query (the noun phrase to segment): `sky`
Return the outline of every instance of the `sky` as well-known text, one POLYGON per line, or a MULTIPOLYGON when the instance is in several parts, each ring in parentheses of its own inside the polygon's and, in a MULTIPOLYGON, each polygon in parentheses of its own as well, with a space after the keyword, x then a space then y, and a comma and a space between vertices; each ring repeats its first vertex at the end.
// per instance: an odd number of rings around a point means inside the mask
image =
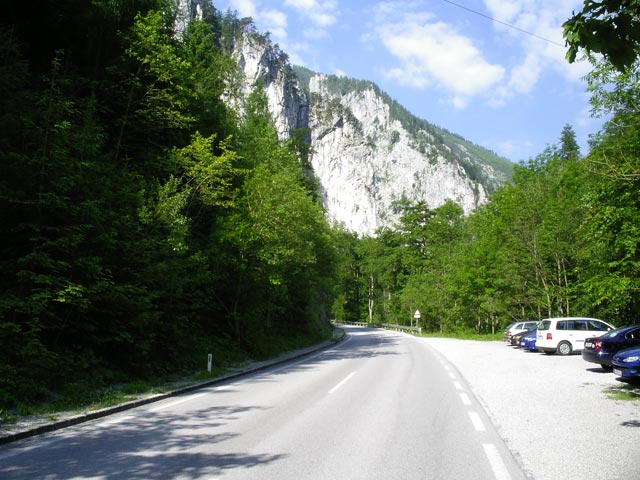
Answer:
POLYGON ((588 62, 567 63, 561 24, 582 8, 582 0, 370 0, 213 0, 214 7, 224 12, 228 9, 237 11, 240 17, 252 17, 259 32, 269 33, 272 42, 288 55, 292 64, 305 66, 313 71, 372 81, 391 97, 417 117, 444 128, 515 162, 526 161, 542 153, 547 146, 558 144, 563 127, 568 124, 574 129, 582 154, 587 154, 589 136, 599 131, 603 120, 592 118, 584 75, 590 71, 588 62))

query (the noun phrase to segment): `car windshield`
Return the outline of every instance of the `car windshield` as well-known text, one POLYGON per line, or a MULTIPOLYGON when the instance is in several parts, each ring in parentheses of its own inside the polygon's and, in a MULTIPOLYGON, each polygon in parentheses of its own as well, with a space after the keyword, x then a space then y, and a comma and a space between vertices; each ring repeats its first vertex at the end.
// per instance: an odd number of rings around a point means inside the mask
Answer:
POLYGON ((540 323, 538 326, 538 330, 548 330, 550 326, 551 322, 546 320, 545 320, 541 322, 540 323))
POLYGON ((589 327, 587 328, 590 330, 601 331, 605 331, 609 330, 609 326, 603 323, 603 322, 592 320, 588 320, 589 327))

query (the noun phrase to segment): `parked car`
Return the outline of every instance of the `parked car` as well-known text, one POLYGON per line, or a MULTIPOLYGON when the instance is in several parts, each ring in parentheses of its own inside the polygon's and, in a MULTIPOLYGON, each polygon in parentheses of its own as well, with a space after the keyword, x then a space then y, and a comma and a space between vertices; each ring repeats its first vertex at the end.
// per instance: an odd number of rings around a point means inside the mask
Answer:
POLYGON ((509 335, 510 329, 518 322, 513 322, 509 324, 505 328, 503 332, 502 342, 507 342, 510 337, 510 333, 509 335))
POLYGON ((526 348, 525 343, 527 339, 533 339, 534 346, 535 344, 535 339, 537 335, 537 328, 534 329, 520 334, 519 335, 519 346, 523 348, 526 348))
POLYGON ((535 328, 538 322, 536 321, 524 321, 520 322, 516 322, 508 326, 503 336, 503 340, 507 343, 511 344, 511 337, 515 334, 526 331, 529 331, 535 328))
POLYGON ((523 338, 523 347, 527 350, 534 351, 538 351, 538 350, 536 346, 537 328, 536 331, 533 331, 533 334, 529 336, 530 335, 525 335, 523 338))
POLYGON ((624 379, 640 379, 640 347, 632 347, 618 351, 613 357, 612 364, 614 373, 624 379))
POLYGON ((585 339, 582 357, 585 361, 598 364, 604 369, 610 371, 612 370, 612 361, 614 354, 621 350, 635 346, 640 346, 640 324, 622 327, 612 330, 598 337, 590 337, 585 339))
POLYGON ((599 319, 580 317, 560 317, 558 318, 550 318, 542 320, 538 327, 536 341, 537 349, 547 354, 557 353, 561 355, 568 355, 574 352, 578 352, 582 351, 585 339, 591 337, 597 337, 616 327, 599 319))
POLYGON ((535 336, 536 329, 535 327, 532 329, 519 332, 511 336, 511 342, 510 342, 512 346, 522 347, 522 340, 524 336, 531 335, 533 331, 535 336))

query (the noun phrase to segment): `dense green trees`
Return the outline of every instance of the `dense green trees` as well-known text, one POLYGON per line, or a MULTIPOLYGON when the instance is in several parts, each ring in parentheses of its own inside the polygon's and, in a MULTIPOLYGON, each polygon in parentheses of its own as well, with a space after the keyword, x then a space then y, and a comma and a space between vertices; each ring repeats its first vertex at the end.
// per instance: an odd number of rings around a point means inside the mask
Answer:
POLYGON ((333 235, 314 196, 304 145, 279 143, 258 88, 242 119, 220 99, 235 95, 237 68, 221 47, 230 48, 242 22, 208 8, 202 21, 194 21, 185 32, 175 32, 172 2, 136 0, 129 2, 70 2, 63 13, 51 1, 43 11, 26 9, 14 2, 8 7, 7 24, 1 25, 2 48, 0 136, 0 260, 3 274, 0 283, 0 408, 49 397, 52 391, 76 389, 172 372, 195 371, 211 352, 220 364, 239 350, 253 356, 276 352, 284 343, 319 339, 327 323, 336 261, 333 235))
MULTIPOLYGON (((433 210, 423 204, 401 206, 405 212, 397 229, 381 232, 376 238, 360 240, 368 252, 355 267, 342 272, 361 286, 351 292, 368 291, 368 305, 385 305, 384 314, 360 311, 360 320, 409 324, 416 307, 422 312, 421 325, 429 331, 456 333, 462 330, 492 332, 514 319, 538 319, 550 316, 586 315, 599 316, 619 325, 637 321, 639 221, 638 214, 638 129, 635 103, 628 100, 639 91, 626 72, 614 91, 599 82, 604 73, 593 72, 591 83, 595 105, 616 113, 592 143, 592 152, 582 158, 572 128, 568 125, 562 131, 558 145, 550 147, 534 159, 516 166, 513 182, 495 191, 489 202, 465 218, 457 205, 449 202, 433 210)), ((349 292, 345 291, 345 302, 349 302, 349 292)))

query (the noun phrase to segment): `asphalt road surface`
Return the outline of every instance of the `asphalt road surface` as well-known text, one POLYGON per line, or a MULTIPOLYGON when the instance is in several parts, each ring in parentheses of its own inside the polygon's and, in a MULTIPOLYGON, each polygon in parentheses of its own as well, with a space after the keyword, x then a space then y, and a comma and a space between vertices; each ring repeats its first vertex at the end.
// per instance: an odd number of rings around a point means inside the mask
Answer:
POLYGON ((462 377, 436 349, 411 336, 377 329, 347 328, 348 335, 345 341, 309 357, 224 384, 206 388, 73 427, 9 444, 0 447, 0 478, 5 479, 240 479, 281 480, 324 479, 366 480, 417 479, 518 480, 527 478, 462 377))

